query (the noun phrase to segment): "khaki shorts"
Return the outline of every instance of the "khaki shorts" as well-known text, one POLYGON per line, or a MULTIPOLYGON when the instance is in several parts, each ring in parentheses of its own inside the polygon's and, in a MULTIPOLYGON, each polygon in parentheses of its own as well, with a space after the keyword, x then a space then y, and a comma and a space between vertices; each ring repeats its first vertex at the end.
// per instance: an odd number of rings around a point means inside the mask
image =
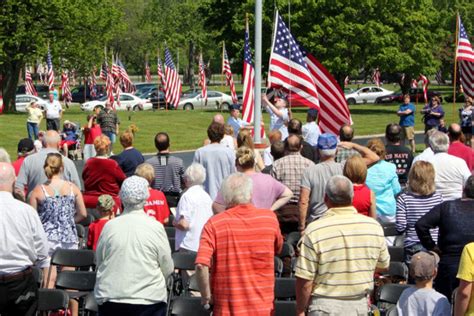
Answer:
POLYGON ((347 300, 319 297, 312 297, 311 302, 309 307, 309 311, 308 316, 337 316, 341 315, 348 316, 366 316, 368 313, 368 302, 366 297, 358 299, 347 300))
POLYGON ((400 128, 402 128, 401 138, 402 140, 409 139, 407 140, 412 140, 414 139, 415 131, 413 126, 404 126, 400 128))

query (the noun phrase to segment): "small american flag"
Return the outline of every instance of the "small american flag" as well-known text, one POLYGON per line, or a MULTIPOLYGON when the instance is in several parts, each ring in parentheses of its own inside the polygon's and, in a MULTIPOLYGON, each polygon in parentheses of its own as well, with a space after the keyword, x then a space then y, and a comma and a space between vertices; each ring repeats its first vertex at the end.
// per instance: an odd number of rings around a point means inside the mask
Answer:
POLYGON ((47 75, 47 80, 48 86, 50 91, 54 90, 54 72, 52 62, 52 58, 49 47, 48 46, 47 61, 47 66, 48 70, 47 75))
POLYGON ((151 73, 150 71, 150 67, 148 61, 145 64, 145 74, 146 82, 148 82, 148 83, 152 81, 151 73))
POLYGON ((205 65, 203 61, 202 53, 201 52, 199 59, 199 83, 198 83, 201 88, 202 92, 201 91, 201 96, 207 103, 207 97, 208 99, 207 92, 207 87, 205 69, 205 65))
POLYGON ((181 94, 182 86, 178 71, 173 63, 172 56, 168 48, 165 48, 165 93, 166 103, 173 105, 176 109, 179 103, 181 94))
POLYGON ((116 102, 117 100, 117 104, 120 104, 120 95, 122 91, 122 90, 121 86, 122 82, 120 67, 117 62, 117 58, 112 64, 112 71, 111 71, 114 83, 114 97, 116 102))
POLYGON ((114 99, 115 101, 114 94, 115 87, 113 75, 109 68, 106 66, 105 70, 106 76, 106 84, 107 98, 109 103, 113 106, 114 106, 114 99))
POLYGON ((161 83, 164 87, 165 85, 165 78, 163 72, 162 63, 160 58, 158 56, 157 61, 157 72, 159 79, 160 77, 161 83))
POLYGON ((33 83, 31 73, 29 69, 27 68, 26 67, 25 74, 25 90, 26 94, 37 96, 38 95, 33 83))
POLYGON ((226 85, 230 86, 231 95, 233 103, 238 103, 238 100, 233 79, 232 70, 231 72, 230 63, 228 57, 227 52, 225 48, 225 43, 223 46, 223 54, 222 73, 225 75, 226 79, 226 85))
POLYGON ((108 66, 106 61, 102 64, 100 73, 99 77, 103 80, 105 81, 107 80, 108 70, 108 66))
POLYGON ((66 104, 70 103, 72 101, 72 97, 69 84, 69 77, 67 72, 63 71, 61 75, 61 88, 63 99, 66 104))
POLYGON ((373 73, 372 77, 372 81, 377 85, 378 88, 380 85, 380 73, 379 68, 376 68, 373 73))
POLYGON ((460 81, 465 94, 470 97, 474 97, 474 53, 466 31, 461 21, 461 17, 458 15, 458 27, 459 31, 458 38, 458 45, 456 51, 456 59, 459 65, 460 81))
POLYGON ((97 91, 96 78, 95 71, 96 73, 96 68, 94 65, 94 68, 92 72, 91 73, 90 81, 89 82, 89 86, 91 98, 95 99, 97 96, 97 91))
POLYGON ((292 99, 301 103, 309 107, 319 109, 319 103, 318 92, 313 78, 310 73, 301 48, 297 43, 282 19, 280 15, 276 12, 272 51, 270 57, 270 61, 268 81, 271 87, 288 91, 292 94, 292 99))
POLYGON ((133 93, 136 91, 135 87, 132 82, 122 62, 117 58, 116 62, 119 67, 119 71, 121 80, 124 86, 124 91, 129 93, 133 93))
POLYGON ((421 74, 420 75, 418 81, 422 81, 422 86, 423 90, 424 98, 425 103, 428 103, 428 98, 427 93, 428 89, 429 81, 427 77, 421 74))

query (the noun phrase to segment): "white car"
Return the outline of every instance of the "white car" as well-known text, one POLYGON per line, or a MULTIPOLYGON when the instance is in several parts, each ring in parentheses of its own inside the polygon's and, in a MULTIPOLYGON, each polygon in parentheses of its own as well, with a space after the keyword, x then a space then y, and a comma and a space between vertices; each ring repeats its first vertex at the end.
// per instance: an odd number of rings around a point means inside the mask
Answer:
POLYGON ((183 96, 178 105, 178 109, 191 110, 196 108, 223 109, 227 109, 233 102, 231 96, 221 92, 215 91, 208 91, 207 105, 205 105, 205 100, 201 96, 201 91, 196 91, 198 92, 193 92, 185 96, 183 96))
MULTIPOLYGON (((150 101, 142 99, 132 94, 128 93, 122 93, 120 96, 120 103, 115 102, 115 110, 131 110, 135 111, 148 110, 152 110, 152 105, 150 101)), ((104 108, 107 100, 107 96, 100 98, 101 99, 86 102, 81 105, 81 110, 86 111, 92 111, 96 106, 100 106, 104 108)))
POLYGON ((364 87, 345 95, 346 100, 349 105, 357 104, 374 103, 377 98, 392 94, 395 92, 380 87, 374 86, 367 86, 369 87, 364 87))
POLYGON ((30 102, 34 101, 38 104, 40 109, 44 109, 45 103, 46 105, 46 100, 36 96, 24 94, 17 94, 16 97, 15 101, 16 107, 16 111, 21 112, 26 112, 26 107, 30 102))

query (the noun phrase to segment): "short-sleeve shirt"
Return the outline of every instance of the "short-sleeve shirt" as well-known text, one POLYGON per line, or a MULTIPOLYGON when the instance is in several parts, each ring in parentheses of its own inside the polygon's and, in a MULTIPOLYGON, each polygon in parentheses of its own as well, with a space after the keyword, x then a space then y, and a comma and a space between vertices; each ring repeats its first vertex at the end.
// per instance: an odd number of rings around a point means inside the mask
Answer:
POLYGON ((401 104, 399 108, 399 111, 404 111, 409 110, 412 112, 409 114, 400 116, 400 120, 399 125, 404 127, 413 126, 415 125, 415 110, 416 112, 415 106, 411 103, 407 104, 401 104))
POLYGON ((55 100, 52 102, 47 101, 45 105, 46 117, 48 119, 58 119, 62 110, 62 108, 59 102, 60 101, 55 100))
POLYGON ((97 219, 89 225, 88 230, 87 248, 91 248, 95 251, 97 247, 99 238, 104 226, 109 220, 110 219, 97 219))
MULTIPOLYGON (((462 253, 458 271, 457 278, 469 282, 474 282, 474 243, 468 243, 464 248, 462 253)), ((474 295, 471 293, 469 304, 465 315, 471 316, 474 315, 474 295)))
POLYGON ((116 125, 121 123, 120 122, 116 113, 116 112, 110 109, 106 109, 102 111, 101 111, 98 116, 97 118, 97 122, 100 126, 102 130, 103 133, 116 133, 116 125))
POLYGON ((302 127, 302 132, 304 140, 314 147, 317 146, 318 140, 321 133, 321 131, 319 127, 316 122, 311 122, 304 124, 302 127))
POLYGON ((224 212, 211 217, 205 225, 201 235, 200 245, 195 264, 200 264, 211 267, 211 288, 214 301, 214 315, 270 315, 273 308, 274 292, 274 256, 281 251, 283 240, 281 235, 277 218, 274 212, 264 209, 258 209, 248 203, 247 205, 239 205, 224 212))
POLYGON ((386 151, 385 160, 392 163, 396 166, 396 171, 400 184, 405 184, 408 180, 408 174, 413 162, 413 155, 412 151, 408 148, 404 146, 400 145, 386 145, 386 151))
POLYGON ((267 111, 269 112, 270 116, 270 130, 279 130, 282 134, 282 140, 286 139, 288 136, 288 130, 285 124, 285 122, 289 122, 289 116, 287 107, 279 110, 284 114, 280 117, 274 113, 271 109, 267 107, 267 111))
POLYGON ((239 118, 235 118, 231 116, 231 117, 228 118, 227 123, 228 125, 232 126, 234 133, 234 137, 237 137, 238 134, 240 129, 243 127, 250 125, 250 124, 243 120, 239 118))
POLYGON ((86 127, 85 129, 84 127, 84 135, 85 139, 84 144, 90 144, 92 145, 96 137, 100 136, 102 133, 102 131, 100 125, 96 124, 95 124, 90 128, 86 127))
POLYGON ((421 315, 440 316, 451 315, 451 306, 448 300, 445 296, 433 289, 411 287, 403 291, 397 303, 397 307, 398 315, 421 315))
POLYGON ((165 219, 169 218, 170 212, 169 207, 165 196, 162 192, 154 189, 149 189, 149 193, 150 195, 145 204, 144 209, 145 213, 150 216, 154 218, 161 223, 164 224, 165 219))
POLYGON ((116 160, 120 167, 127 177, 133 176, 138 165, 142 164, 145 161, 143 156, 138 150, 134 148, 129 148, 131 149, 124 150, 119 154, 112 159, 116 160))

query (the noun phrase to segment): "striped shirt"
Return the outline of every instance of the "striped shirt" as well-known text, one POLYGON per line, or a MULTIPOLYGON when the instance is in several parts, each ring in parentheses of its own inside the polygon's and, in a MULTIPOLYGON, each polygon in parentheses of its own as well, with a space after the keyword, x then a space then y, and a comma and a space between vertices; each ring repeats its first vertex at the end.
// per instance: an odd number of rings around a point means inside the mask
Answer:
POLYGON ((273 308, 274 292, 274 256, 281 251, 283 241, 275 213, 269 210, 256 208, 250 204, 234 207, 210 218, 206 224, 201 234, 200 246, 195 263, 211 267, 211 289, 214 302, 214 315, 270 315, 273 308))
POLYGON ((296 267, 296 276, 306 280, 313 280, 314 284, 312 295, 341 299, 350 299, 361 298, 369 291, 373 289, 373 277, 376 268, 388 268, 390 260, 382 227, 377 221, 372 218, 359 214, 353 206, 348 207, 332 208, 327 211, 324 216, 308 225, 302 238, 301 248, 296 267))
MULTIPOLYGON (((406 232, 406 236, 404 242, 404 247, 408 247, 420 243, 419 239, 416 232, 415 227, 416 222, 424 215, 437 205, 441 204, 443 200, 442 196, 436 192, 432 194, 424 196, 418 195, 410 192, 400 194, 397 200, 396 225, 396 229, 400 233, 406 232)), ((438 236, 438 228, 429 230, 434 241, 437 242, 438 236)))
POLYGON ((184 181, 183 177, 184 173, 184 168, 182 159, 177 157, 171 156, 167 154, 159 154, 145 161, 152 165, 154 169, 155 174, 155 178, 152 184, 152 188, 167 193, 173 192, 174 193, 181 193, 184 186, 184 181))

